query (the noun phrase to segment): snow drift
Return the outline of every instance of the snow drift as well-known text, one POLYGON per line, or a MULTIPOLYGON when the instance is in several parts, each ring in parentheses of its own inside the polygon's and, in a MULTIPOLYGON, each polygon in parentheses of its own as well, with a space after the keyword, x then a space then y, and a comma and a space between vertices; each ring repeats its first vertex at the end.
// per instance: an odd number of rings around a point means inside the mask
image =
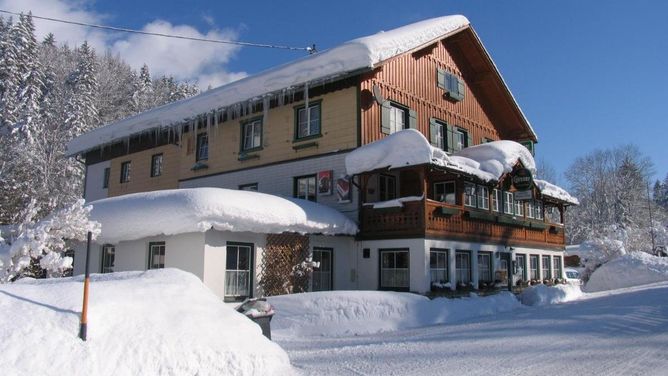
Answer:
POLYGON ((533 306, 539 306, 555 304, 576 300, 584 295, 580 287, 575 285, 568 284, 566 285, 548 286, 540 284, 525 289, 518 297, 522 304, 533 306))
POLYGON ((133 240, 156 235, 169 235, 192 232, 202 232, 212 229, 240 232, 246 231, 260 233, 280 233, 285 232, 354 235, 357 231, 357 225, 335 209, 305 200, 287 198, 256 192, 215 188, 191 188, 138 193, 104 199, 92 202, 91 220, 99 222, 102 226, 102 231, 98 238, 97 243, 116 243, 127 240, 133 240))
POLYGON ((478 297, 474 295, 468 298, 456 299, 439 298, 431 300, 426 297, 410 293, 371 291, 332 291, 287 295, 270 297, 269 302, 277 309, 272 324, 272 334, 280 337, 303 336, 340 336, 368 334, 456 322, 474 317, 490 315, 519 308, 520 304, 512 294, 506 292, 488 297, 478 297))
POLYGON ((653 283, 657 282, 668 281, 668 258, 657 257, 643 252, 635 252, 623 255, 604 264, 593 272, 585 287, 585 292, 593 292, 623 288, 653 283))
POLYGON ((88 341, 84 342, 77 337, 82 296, 82 278, 27 280, 0 286, 0 370, 3 375, 214 375, 284 374, 292 372, 287 354, 277 345, 263 337, 258 326, 223 303, 193 275, 174 269, 163 269, 144 272, 127 272, 92 276, 89 312, 88 341))

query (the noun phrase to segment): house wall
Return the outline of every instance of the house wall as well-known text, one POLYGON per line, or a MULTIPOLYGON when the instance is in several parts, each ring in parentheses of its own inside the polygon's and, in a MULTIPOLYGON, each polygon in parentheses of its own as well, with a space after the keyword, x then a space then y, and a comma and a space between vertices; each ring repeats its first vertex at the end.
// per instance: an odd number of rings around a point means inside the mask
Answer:
MULTIPOLYGON (((332 175, 334 180, 345 174, 345 153, 330 155, 277 164, 199 178, 180 182, 179 188, 214 187, 233 189, 238 189, 239 185, 257 183, 260 192, 289 197, 293 196, 294 184, 294 177, 313 174, 318 174, 316 172, 329 170, 334 171, 332 175)), ((351 203, 338 203, 335 191, 330 195, 317 195, 317 202, 334 208, 342 212, 357 222, 357 214, 358 190, 353 188, 353 194, 351 203)))
POLYGON ((354 290, 358 288, 358 275, 359 273, 357 261, 357 244, 353 237, 345 236, 325 236, 311 235, 309 238, 309 245, 312 252, 315 247, 332 248, 333 268, 333 290, 354 290))
POLYGON ((116 158, 110 160, 110 178, 108 196, 111 197, 125 194, 158 190, 167 189, 173 189, 178 187, 179 155, 179 147, 175 145, 169 144, 116 158), (151 167, 152 155, 163 153, 163 169, 161 176, 151 177, 151 167), (131 161, 130 181, 126 183, 120 183, 121 165, 127 161, 131 161))
POLYGON ((89 202, 108 197, 108 188, 103 188, 104 178, 104 170, 110 166, 110 160, 86 166, 86 173, 84 197, 87 202, 89 202))

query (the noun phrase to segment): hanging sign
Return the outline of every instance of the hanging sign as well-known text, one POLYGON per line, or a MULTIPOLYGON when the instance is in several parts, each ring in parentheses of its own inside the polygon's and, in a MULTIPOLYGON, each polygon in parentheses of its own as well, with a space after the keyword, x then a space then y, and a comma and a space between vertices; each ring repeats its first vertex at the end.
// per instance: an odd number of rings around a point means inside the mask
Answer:
POLYGON ((512 183, 515 188, 520 191, 528 190, 533 187, 533 178, 530 170, 525 168, 522 168, 515 170, 512 176, 512 183))
POLYGON ((350 178, 346 177, 342 177, 337 179, 336 186, 336 191, 338 203, 348 203, 352 201, 351 196, 351 185, 350 178))
POLYGON ((521 191, 518 191, 514 192, 514 200, 519 201, 525 201, 532 200, 533 198, 533 191, 531 190, 525 190, 521 191))

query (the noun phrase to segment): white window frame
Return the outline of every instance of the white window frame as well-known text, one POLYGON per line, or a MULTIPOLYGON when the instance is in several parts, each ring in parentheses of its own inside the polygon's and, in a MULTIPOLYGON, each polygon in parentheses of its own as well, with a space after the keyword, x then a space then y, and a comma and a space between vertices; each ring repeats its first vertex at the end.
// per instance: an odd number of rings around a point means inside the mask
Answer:
POLYGON ((449 261, 448 250, 446 249, 430 248, 430 265, 429 263, 430 270, 430 284, 439 283, 443 284, 449 282, 449 276, 448 265, 449 261), (432 255, 436 255, 436 265, 434 266, 431 261, 432 261, 432 255), (443 260, 443 263, 439 262, 443 260))
POLYGON ((552 258, 553 272, 554 278, 562 278, 562 257, 560 256, 553 256, 552 258))
POLYGON ((478 277, 479 281, 486 282, 493 282, 492 269, 492 258, 490 253, 484 252, 480 252, 478 255, 478 277), (481 261, 486 259, 486 267, 484 267, 485 263, 481 261))
POLYGON ((529 267, 530 275, 529 273, 530 280, 538 280, 540 276, 539 275, 540 258, 539 255, 529 255, 529 267), (535 264, 534 266, 534 262, 535 260, 535 264))
POLYGON ((464 205, 468 207, 477 207, 476 186, 475 184, 467 182, 465 182, 464 185, 464 205))
POLYGON ((503 201, 504 207, 504 214, 514 215, 514 197, 512 192, 504 191, 503 190, 504 196, 504 203, 503 201))
POLYGON ((533 202, 535 203, 534 204, 535 218, 541 220, 545 219, 544 218, 543 211, 543 205, 541 201, 537 200, 533 202))
POLYGON ((312 104, 309 104, 309 117, 306 116, 306 106, 302 107, 297 110, 297 131, 296 138, 297 140, 314 136, 317 136, 321 134, 321 118, 322 116, 320 103, 316 103, 312 104), (306 124, 308 120, 309 124, 306 124))
POLYGON ((521 217, 524 216, 524 201, 516 200, 514 200, 514 208, 515 206, 514 214, 521 217))
POLYGON ((552 275, 552 264, 551 257, 548 255, 542 255, 541 258, 541 265, 542 275, 543 279, 549 279, 553 278, 552 275), (545 260, 547 260, 547 264, 546 264, 545 260), (547 265, 547 269, 546 268, 547 265))
POLYGON ((408 114, 408 109, 392 104, 391 103, 389 113, 389 117, 390 135, 401 130, 406 129, 408 124, 407 120, 408 114))
POLYGON ((492 196, 492 209, 495 213, 500 211, 500 207, 499 203, 503 200, 502 199, 501 191, 497 189, 493 189, 492 196))
POLYGON ((467 142, 467 138, 468 136, 467 131, 464 130, 459 128, 455 128, 453 131, 453 152, 456 152, 461 150, 467 147, 466 142, 467 142))
POLYGON ((456 283, 458 284, 462 283, 468 285, 471 281, 471 251, 456 251, 455 259, 456 277, 456 283), (466 265, 462 265, 464 264, 459 261, 466 261, 466 265))
POLYGON ((262 145, 263 119, 255 119, 247 122, 243 123, 242 128, 242 151, 247 151, 257 149, 261 147, 262 145))
POLYGON ((477 185, 476 190, 477 196, 477 200, 478 208, 486 210, 490 209, 489 208, 489 191, 488 187, 480 185, 477 185))
POLYGON ((528 201, 527 204, 526 217, 531 219, 535 218, 534 211, 534 202, 532 201, 528 201))

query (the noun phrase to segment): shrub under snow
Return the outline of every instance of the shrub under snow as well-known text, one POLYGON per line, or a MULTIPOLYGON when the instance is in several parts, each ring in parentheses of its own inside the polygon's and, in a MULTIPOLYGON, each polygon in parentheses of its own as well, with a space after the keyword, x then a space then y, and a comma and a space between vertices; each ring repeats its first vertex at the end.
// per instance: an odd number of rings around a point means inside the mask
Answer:
POLYGON ((222 302, 193 275, 176 269, 162 269, 143 272, 125 272, 91 276, 88 341, 84 342, 77 337, 82 299, 82 278, 24 279, 12 284, 0 284, 0 374, 9 375, 284 375, 292 373, 287 354, 276 344, 262 336, 260 327, 222 302))
POLYGON ((615 289, 640 285, 664 281, 668 281, 668 258, 654 256, 643 252, 634 252, 619 257, 599 267, 591 276, 588 282, 585 286, 585 291, 591 292, 615 289))
POLYGON ((565 285, 550 286, 539 284, 526 289, 519 295, 519 299, 523 304, 531 306, 539 306, 555 304, 575 300, 584 295, 579 286, 569 284, 565 285))

